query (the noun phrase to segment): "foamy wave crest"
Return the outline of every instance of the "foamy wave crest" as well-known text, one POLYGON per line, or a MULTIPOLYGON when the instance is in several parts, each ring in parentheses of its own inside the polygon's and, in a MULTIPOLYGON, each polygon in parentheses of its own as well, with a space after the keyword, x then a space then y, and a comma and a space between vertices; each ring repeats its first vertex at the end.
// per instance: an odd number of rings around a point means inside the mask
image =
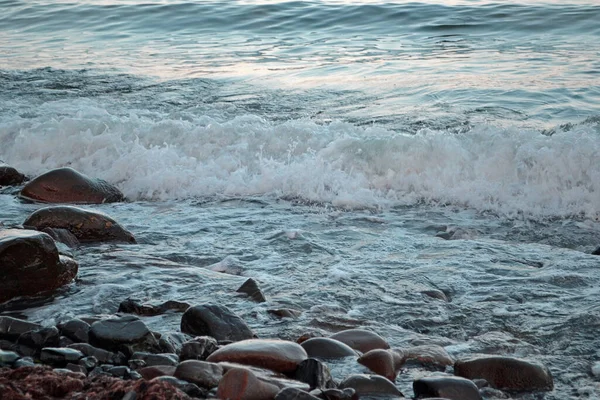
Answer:
POLYGON ((146 111, 115 114, 90 101, 45 103, 37 117, 24 119, 13 117, 0 121, 0 157, 31 176, 51 168, 69 165, 85 173, 117 184, 130 199, 161 200, 208 196, 257 196, 298 198, 346 207, 384 207, 425 202, 460 205, 512 215, 518 213, 549 217, 580 215, 593 218, 600 217, 600 133, 594 124, 583 124, 570 131, 545 136, 535 131, 479 126, 464 134, 425 130, 416 135, 400 134, 375 127, 365 128, 341 122, 319 124, 309 120, 292 120, 281 123, 272 123, 255 116, 242 116, 226 121, 205 117, 163 115, 146 111))

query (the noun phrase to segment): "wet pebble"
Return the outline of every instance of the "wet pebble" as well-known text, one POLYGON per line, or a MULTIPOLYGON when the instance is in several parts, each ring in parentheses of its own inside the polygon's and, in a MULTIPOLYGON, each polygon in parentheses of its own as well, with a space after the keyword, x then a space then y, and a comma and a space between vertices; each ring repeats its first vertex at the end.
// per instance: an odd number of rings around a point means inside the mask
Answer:
POLYGON ((354 356, 358 356, 358 354, 349 346, 337 340, 329 338, 321 338, 311 338, 301 343, 301 346, 305 349, 308 356, 321 359, 333 359, 354 356))
POLYGON ((389 349, 390 347, 386 340, 376 333, 374 332, 362 329, 350 329, 342 331, 330 336, 331 339, 334 339, 346 344, 350 347, 363 353, 367 352, 374 349, 389 349))
POLYGON ((218 386, 224 371, 222 366, 218 364, 210 362, 195 360, 188 360, 180 363, 175 370, 174 375, 176 378, 184 380, 209 389, 218 386))
POLYGON ((481 400, 481 396, 477 387, 473 381, 464 378, 451 376, 431 376, 418 379, 413 382, 413 389, 416 398, 428 398, 435 397, 446 398, 452 400, 481 400))
POLYGON ((192 359, 193 360, 205 360, 213 353, 217 350, 218 346, 217 340, 215 338, 208 336, 199 336, 184 343, 181 348, 180 357, 181 361, 192 359))
POLYGON ((84 357, 83 353, 75 349, 69 348, 57 348, 47 347, 42 349, 40 356, 40 360, 42 363, 58 367, 63 367, 70 363, 75 363, 84 357))

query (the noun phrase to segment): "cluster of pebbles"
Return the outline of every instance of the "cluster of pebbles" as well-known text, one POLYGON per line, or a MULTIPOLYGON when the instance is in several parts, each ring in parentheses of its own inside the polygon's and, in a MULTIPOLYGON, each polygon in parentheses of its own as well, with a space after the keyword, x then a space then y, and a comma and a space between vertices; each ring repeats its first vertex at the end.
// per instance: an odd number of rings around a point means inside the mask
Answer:
MULTIPOLYGON (((123 300, 116 315, 109 319, 83 318, 70 320, 55 326, 44 326, 6 316, 0 316, 0 396, 1 400, 34 399, 114 399, 118 400, 212 398, 239 400, 337 400, 379 397, 394 398, 406 397, 469 400, 488 398, 509 398, 511 393, 548 391, 553 389, 553 380, 548 368, 533 361, 496 355, 454 360, 441 346, 431 345, 392 349, 386 340, 374 332, 361 329, 345 330, 326 337, 301 336, 297 341, 257 338, 245 321, 226 307, 218 304, 193 305, 172 301, 157 305, 138 304, 134 299, 123 300), (180 332, 159 333, 151 331, 142 320, 144 316, 161 314, 165 312, 182 312, 180 332), (413 393, 401 393, 394 383, 399 373, 416 365, 431 372, 413 381, 413 393), (357 364, 368 374, 353 373, 335 380, 329 367, 338 362, 357 364)), ((0 229, 0 303, 17 297, 47 293, 72 281, 77 274, 78 266, 76 261, 61 254, 61 246, 73 247, 92 242, 116 241, 135 244, 135 236, 107 215, 64 204, 95 204, 124 200, 117 188, 101 180, 89 178, 70 168, 63 168, 50 171, 26 183, 18 193, 21 198, 31 201, 59 204, 38 209, 24 221, 21 227, 0 229)), ((24 175, 0 162, 0 185, 21 185, 25 180, 24 175)), ((254 280, 249 279, 239 290, 259 302, 266 300, 254 280)), ((281 318, 294 317, 294 310, 271 310, 281 318)))

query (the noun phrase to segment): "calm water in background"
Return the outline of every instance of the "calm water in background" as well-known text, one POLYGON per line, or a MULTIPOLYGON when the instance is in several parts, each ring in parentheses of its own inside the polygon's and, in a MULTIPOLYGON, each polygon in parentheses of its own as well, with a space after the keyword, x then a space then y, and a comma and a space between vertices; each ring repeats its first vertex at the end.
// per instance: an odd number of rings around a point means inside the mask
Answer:
MULTIPOLYGON (((159 1, 0 1, 0 158, 31 175, 65 164, 118 185, 132 202, 91 207, 111 214, 137 235, 140 245, 105 245, 72 250, 80 265, 80 280, 55 298, 14 304, 3 308, 49 324, 72 316, 114 314, 120 301, 131 295, 152 303, 173 299, 195 303, 218 301, 240 313, 260 335, 293 338, 312 328, 327 332, 347 326, 363 326, 380 332, 395 346, 426 342, 442 344, 457 357, 480 353, 510 354, 538 359, 551 367, 557 387, 546 399, 598 398, 599 379, 591 370, 600 357, 599 258, 587 254, 600 243, 600 7, 591 1, 482 2, 478 1, 397 2, 159 1), (232 293, 249 276, 258 280, 270 302, 258 306, 232 293), (272 321, 265 312, 271 307, 292 307, 305 311, 299 320, 272 321), (421 291, 438 288, 450 296, 448 303, 421 295, 421 291), (213 273, 208 269, 235 271, 243 276, 213 273), (454 240, 435 237, 442 232, 454 240)), ((20 224, 38 206, 19 202, 7 188, 0 196, 0 219, 6 225, 20 224)), ((164 332, 178 328, 179 315, 168 315, 147 320, 154 329, 164 332)), ((412 379, 423 371, 410 371, 398 378, 398 386, 410 396, 412 379)))

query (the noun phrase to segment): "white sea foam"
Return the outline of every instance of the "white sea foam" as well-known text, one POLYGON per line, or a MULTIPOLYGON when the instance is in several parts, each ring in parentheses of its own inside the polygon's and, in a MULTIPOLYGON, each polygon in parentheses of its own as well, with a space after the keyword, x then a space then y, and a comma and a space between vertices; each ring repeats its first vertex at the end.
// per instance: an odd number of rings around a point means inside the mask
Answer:
POLYGON ((544 136, 535 131, 479 126, 464 134, 425 130, 415 135, 400 134, 375 127, 364 128, 341 122, 318 124, 309 120, 292 120, 274 124, 251 114, 222 122, 208 117, 180 119, 146 111, 114 114, 92 101, 65 102, 45 103, 36 119, 4 118, 0 121, 0 157, 27 174, 36 175, 50 168, 69 165, 85 173, 117 184, 129 198, 151 200, 178 199, 201 196, 257 196, 299 198, 311 201, 328 202, 341 207, 383 207, 427 202, 460 205, 512 215, 519 213, 535 216, 565 216, 578 214, 597 219, 600 213, 600 134, 595 126, 582 125, 570 131, 544 136))

